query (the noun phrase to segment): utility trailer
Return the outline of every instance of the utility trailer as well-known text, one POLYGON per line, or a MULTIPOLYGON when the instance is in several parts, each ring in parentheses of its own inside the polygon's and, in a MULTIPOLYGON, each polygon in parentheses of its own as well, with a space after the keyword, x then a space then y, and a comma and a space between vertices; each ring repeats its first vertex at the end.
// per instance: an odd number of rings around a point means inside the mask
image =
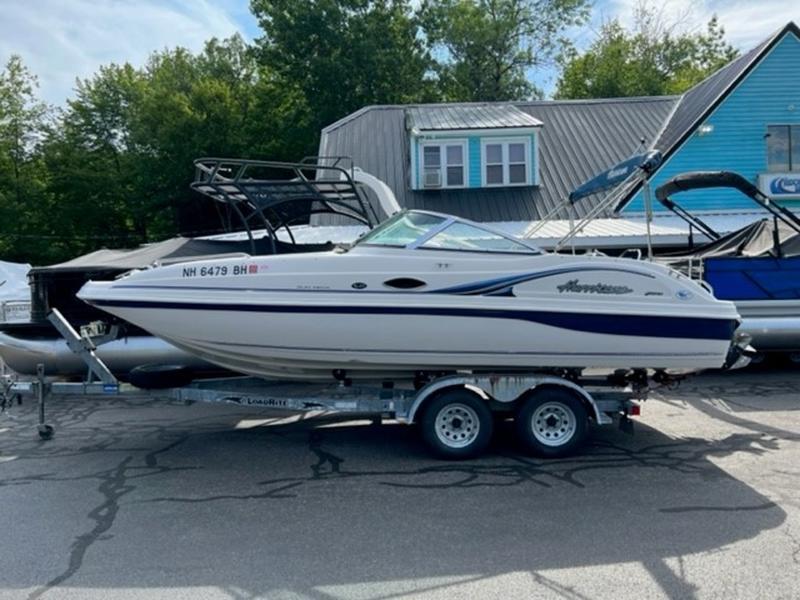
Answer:
MULTIPOLYGON (((349 381, 342 373, 339 381, 321 382, 269 381, 252 377, 231 377, 190 381, 183 385, 153 389, 143 385, 147 369, 137 374, 140 387, 119 381, 95 354, 95 344, 85 331, 79 335, 56 309, 48 318, 65 338, 71 349, 86 362, 88 373, 84 382, 64 382, 49 378, 41 365, 34 380, 16 381, 6 375, 1 390, 3 407, 27 398, 37 399, 39 408, 39 437, 49 440, 55 431, 46 418, 46 405, 49 400, 82 397, 128 397, 231 404, 284 411, 371 414, 377 419, 393 419, 406 424, 417 423, 425 442, 440 457, 454 459, 473 458, 485 450, 491 439, 496 419, 513 418, 517 437, 525 448, 541 456, 556 457, 575 452, 587 438, 590 421, 602 426, 618 422, 623 429, 632 431, 631 417, 639 414, 639 400, 645 399, 652 381, 644 372, 618 372, 604 376, 588 377, 574 371, 543 373, 495 373, 489 374, 455 373, 436 375, 420 373, 414 381, 362 383, 349 381)), ((168 367, 150 368, 151 384, 164 385, 168 367)), ((665 375, 655 382, 666 383, 665 375)))

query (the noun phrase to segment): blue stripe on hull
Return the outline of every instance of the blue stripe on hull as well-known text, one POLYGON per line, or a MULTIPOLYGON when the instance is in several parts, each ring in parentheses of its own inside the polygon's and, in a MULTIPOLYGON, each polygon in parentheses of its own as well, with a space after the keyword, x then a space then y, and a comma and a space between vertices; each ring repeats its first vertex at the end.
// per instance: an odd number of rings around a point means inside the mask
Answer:
POLYGON ((307 314, 358 314, 467 317, 521 320, 571 330, 612 335, 719 340, 731 340, 738 324, 736 320, 693 317, 653 316, 639 316, 608 314, 571 313, 548 311, 526 311, 487 309, 427 307, 319 306, 256 305, 228 303, 209 303, 205 304, 182 302, 111 300, 88 301, 98 307, 141 308, 162 309, 228 311, 239 312, 307 314))

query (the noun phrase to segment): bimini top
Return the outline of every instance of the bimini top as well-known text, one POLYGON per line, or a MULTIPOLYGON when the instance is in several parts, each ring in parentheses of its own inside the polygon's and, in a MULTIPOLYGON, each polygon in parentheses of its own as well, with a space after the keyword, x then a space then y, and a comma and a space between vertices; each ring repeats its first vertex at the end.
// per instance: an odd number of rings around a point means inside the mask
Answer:
POLYGON ((416 210, 407 210, 397 214, 363 236, 356 242, 356 246, 376 246, 411 249, 493 253, 526 254, 542 254, 541 250, 528 242, 513 237, 487 226, 457 217, 433 212, 416 210))
POLYGON ((655 192, 656 199, 665 207, 680 217, 690 225, 695 227, 713 240, 719 240, 722 236, 697 216, 690 213, 671 198, 675 194, 697 189, 724 188, 736 189, 751 199, 756 204, 771 214, 775 220, 776 227, 778 220, 800 235, 800 219, 791 211, 775 202, 750 182, 737 173, 726 171, 697 171, 679 174, 657 188, 655 192))

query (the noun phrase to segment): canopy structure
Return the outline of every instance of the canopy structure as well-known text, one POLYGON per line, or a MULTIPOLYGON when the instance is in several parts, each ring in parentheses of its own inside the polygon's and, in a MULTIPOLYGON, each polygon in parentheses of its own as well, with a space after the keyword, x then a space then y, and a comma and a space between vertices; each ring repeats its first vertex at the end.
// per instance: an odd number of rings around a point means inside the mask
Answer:
POLYGON ((298 163, 218 158, 202 158, 195 161, 196 174, 192 189, 214 200, 232 214, 225 214, 229 220, 236 217, 247 233, 252 245, 256 244, 252 229, 265 229, 272 244, 277 241, 276 232, 283 227, 292 239, 291 225, 307 222, 312 215, 326 213, 344 216, 371 227, 379 220, 374 210, 354 180, 355 171, 340 166, 347 157, 309 157, 298 163))
MULTIPOLYGON (((754 185, 739 174, 726 171, 696 171, 679 174, 657 188, 655 194, 657 199, 661 204, 712 239, 719 239, 721 235, 701 219, 685 209, 671 198, 675 194, 697 189, 720 188, 729 188, 736 189, 752 199, 754 203, 771 214, 774 220, 776 236, 779 222, 800 235, 800 219, 793 212, 774 202, 754 185)), ((779 240, 775 237, 775 244, 779 246, 779 240)))
POLYGON ((772 255, 787 257, 795 257, 800 256, 800 232, 780 222, 776 225, 768 219, 763 219, 752 223, 738 230, 719 237, 715 240, 691 251, 670 256, 678 258, 685 256, 695 258, 728 257, 758 257, 772 255))

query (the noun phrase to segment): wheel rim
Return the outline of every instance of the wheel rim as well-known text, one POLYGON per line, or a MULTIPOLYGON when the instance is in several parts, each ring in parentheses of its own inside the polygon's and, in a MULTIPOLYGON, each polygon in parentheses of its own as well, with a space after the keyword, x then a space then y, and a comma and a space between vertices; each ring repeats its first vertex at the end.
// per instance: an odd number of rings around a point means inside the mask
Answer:
POLYGON ((569 442, 575 434, 577 422, 574 412, 566 405, 555 402, 547 402, 538 407, 533 413, 531 420, 531 428, 534 436, 539 443, 549 447, 555 447, 563 445, 569 442))
POLYGON ((437 439, 444 445, 451 448, 464 448, 473 443, 477 437, 480 429, 480 424, 477 412, 470 406, 459 403, 452 403, 442 408, 437 415, 435 422, 437 439))

